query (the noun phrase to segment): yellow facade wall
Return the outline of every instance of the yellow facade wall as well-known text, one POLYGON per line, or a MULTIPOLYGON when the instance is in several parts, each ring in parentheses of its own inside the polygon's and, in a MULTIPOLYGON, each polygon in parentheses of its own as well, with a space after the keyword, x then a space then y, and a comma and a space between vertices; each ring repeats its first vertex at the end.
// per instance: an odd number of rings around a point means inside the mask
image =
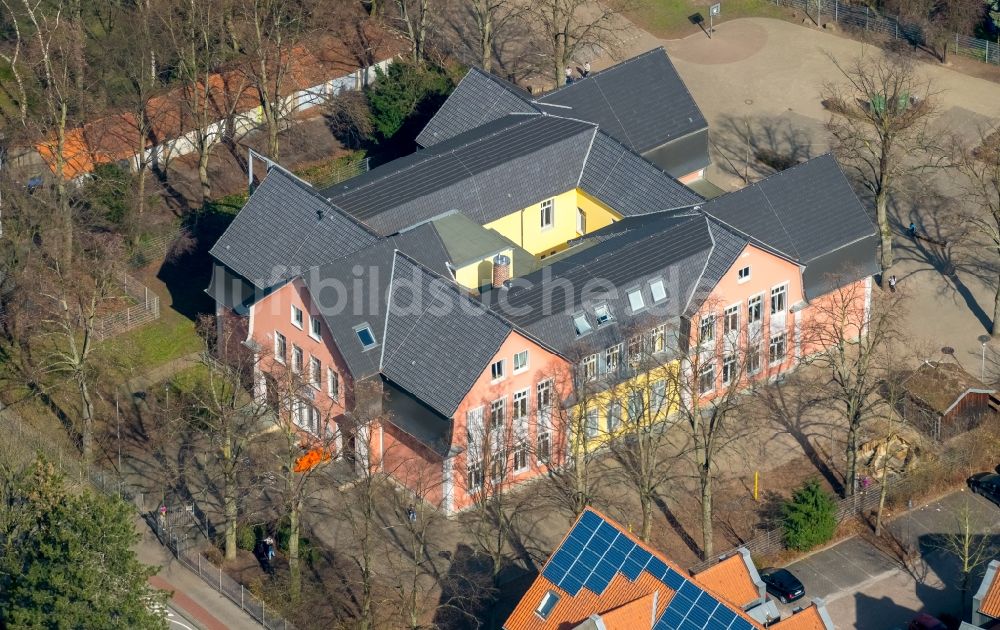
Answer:
POLYGON ((554 206, 552 226, 541 227, 542 201, 483 226, 487 229, 495 230, 535 256, 546 256, 565 249, 567 242, 579 236, 577 217, 578 207, 586 213, 586 232, 591 232, 609 224, 621 217, 581 191, 574 189, 553 197, 554 206))
MULTIPOLYGON (((490 256, 456 269, 456 281, 461 285, 470 289, 477 290, 481 287, 492 284, 493 259, 496 254, 490 256)), ((512 249, 509 248, 498 253, 503 254, 513 261, 513 253, 512 249)), ((519 271, 513 267, 513 262, 511 264, 511 278, 519 271)))

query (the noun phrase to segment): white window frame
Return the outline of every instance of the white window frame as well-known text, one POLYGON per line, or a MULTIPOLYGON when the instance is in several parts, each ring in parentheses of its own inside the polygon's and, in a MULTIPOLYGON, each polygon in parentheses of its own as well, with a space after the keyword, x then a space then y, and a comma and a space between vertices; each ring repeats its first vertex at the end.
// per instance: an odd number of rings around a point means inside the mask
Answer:
POLYGON ((573 315, 574 326, 577 336, 583 336, 588 334, 593 331, 593 327, 587 317, 586 313, 582 312, 578 312, 573 315))
POLYGON ((580 235, 586 235, 586 212, 581 208, 577 207, 577 214, 576 218, 577 222, 577 233, 580 235))
POLYGON ((467 471, 467 477, 466 479, 468 491, 474 491, 482 488, 484 480, 483 467, 483 463, 481 459, 473 459, 471 460, 467 457, 466 467, 467 471))
POLYGON ((528 446, 526 439, 519 439, 516 441, 512 450, 512 464, 514 472, 520 473, 528 470, 528 446))
POLYGON ((598 327, 603 326, 613 321, 614 317, 609 305, 603 303, 595 306, 594 311, 595 321, 598 327))
POLYGON ((611 433, 615 432, 622 425, 622 406, 621 401, 616 398, 612 398, 608 404, 606 415, 606 421, 608 432, 611 433))
POLYGON ((657 278, 649 282, 649 285, 652 299, 654 304, 662 301, 667 298, 667 294, 664 282, 662 278, 657 278), (661 297, 657 297, 657 288, 658 286, 661 297))
POLYGON ((548 230, 554 228, 554 199, 551 198, 540 202, 540 231, 548 230))
POLYGON ((763 293, 759 293, 748 298, 747 302, 748 314, 748 325, 756 324, 762 322, 763 312, 763 293), (756 309, 756 318, 753 317, 754 313, 756 309))
POLYGON ((292 344, 291 361, 291 369, 294 374, 301 374, 304 369, 304 363, 305 359, 303 350, 295 344, 292 344))
POLYGON ((770 313, 773 315, 786 312, 788 308, 788 283, 783 283, 783 284, 772 287, 770 293, 770 313), (781 308, 776 310, 775 299, 780 296, 781 308))
POLYGON ((500 359, 490 364, 491 374, 491 382, 495 383, 503 380, 506 378, 505 359, 500 359))
POLYGON ((733 352, 723 356, 722 365, 722 381, 723 385, 728 385, 732 383, 736 375, 736 366, 737 356, 735 352, 733 352))
POLYGON ((698 344, 701 345, 714 341, 716 332, 716 313, 705 313, 699 320, 699 333, 698 344), (707 328, 709 333, 709 335, 705 334, 707 328))
POLYGON ((650 350, 653 354, 665 351, 666 349, 666 324, 661 324, 650 330, 650 350), (659 341, 659 347, 657 347, 657 341, 659 341))
POLYGON ((594 439, 600 434, 600 410, 596 407, 590 407, 584 410, 584 429, 586 439, 594 439))
POLYGON ((762 354, 759 341, 751 341, 747 348, 747 375, 753 375, 758 374, 762 368, 762 354))
POLYGON ((715 361, 705 361, 699 368, 697 377, 698 379, 698 392, 703 395, 714 391, 716 378, 715 377, 715 361), (709 386, 705 387, 705 380, 710 380, 709 386))
POLYGON ((645 301, 640 287, 636 287, 627 291, 627 295, 632 313, 640 311, 645 308, 645 301))
POLYGON ((310 325, 309 336, 313 339, 317 341, 321 341, 322 337, 321 328, 321 323, 319 319, 310 315, 310 325))
POLYGON ((518 374, 522 373, 528 369, 530 360, 529 351, 526 349, 514 354, 512 359, 513 367, 513 373, 518 374), (523 356, 520 367, 519 364, 519 357, 523 356))
POLYGON ((741 284, 747 282, 751 279, 752 270, 750 264, 740 268, 737 273, 738 278, 737 282, 741 284), (746 272, 744 276, 744 271, 746 272))
POLYGON ((514 392, 512 399, 512 421, 516 434, 522 438, 527 436, 528 420, 530 411, 529 394, 528 388, 514 392))
POLYGON ((628 398, 626 402, 626 413, 630 421, 634 426, 641 420, 645 410, 645 402, 643 393, 640 389, 636 389, 629 392, 628 398))
POLYGON ((663 408, 667 401, 667 383, 665 379, 658 379, 652 383, 650 390, 650 410, 656 418, 663 412, 663 408))
POLYGON ((788 343, 786 330, 770 336, 768 347, 768 361, 770 366, 781 365, 787 358, 788 343), (781 349, 781 355, 776 359, 774 349, 779 346, 781 349), (780 343, 776 343, 776 340, 780 340, 780 343))
POLYGON ((559 599, 559 595, 550 590, 549 589, 540 601, 535 610, 535 615, 545 621, 550 615, 555 606, 558 604, 559 599))
POLYGON ((310 355, 309 361, 308 376, 309 383, 315 390, 322 390, 322 361, 317 357, 310 355))
POLYGON ((293 326, 294 326, 300 330, 302 330, 304 325, 304 311, 293 304, 290 307, 290 320, 293 326))
POLYGON ((370 324, 366 323, 354 327, 354 331, 364 352, 375 349, 379 345, 373 329, 370 324), (373 342, 367 346, 361 338, 360 333, 366 330, 373 342))
POLYGON ((539 429, 536 439, 536 461, 543 463, 547 463, 551 457, 551 441, 550 432, 547 430, 543 431, 539 429))
POLYGON ((598 377, 599 371, 599 366, 598 356, 596 353, 587 356, 581 363, 582 369, 582 373, 584 380, 589 381, 594 380, 598 377))
POLYGON ((740 330, 740 304, 736 303, 726 307, 723 313, 724 335, 730 335, 734 333, 738 334, 740 330))
POLYGON ((485 407, 481 405, 466 412, 466 431, 467 443, 469 450, 477 454, 481 454, 481 449, 485 435, 485 407))
POLYGON ((339 376, 336 371, 331 368, 327 368, 327 393, 330 398, 335 401, 339 401, 339 376))
POLYGON ((490 406, 490 432, 495 435, 499 434, 502 437, 506 427, 507 414, 506 403, 506 396, 491 401, 490 406))
POLYGON ((276 361, 285 366, 287 360, 288 346, 287 338, 283 334, 276 330, 274 333, 274 356, 276 361))
POLYGON ((623 349, 623 343, 618 343, 606 349, 605 354, 605 370, 607 374, 616 374, 620 369, 622 364, 621 361, 623 349))

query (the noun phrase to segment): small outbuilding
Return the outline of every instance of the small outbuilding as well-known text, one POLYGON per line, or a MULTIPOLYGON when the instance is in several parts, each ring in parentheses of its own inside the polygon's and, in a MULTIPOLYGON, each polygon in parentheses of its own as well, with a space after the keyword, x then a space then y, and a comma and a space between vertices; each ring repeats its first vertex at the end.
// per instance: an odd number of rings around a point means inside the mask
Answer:
POLYGON ((906 421, 936 440, 945 440, 975 427, 986 417, 997 413, 1000 408, 996 390, 987 386, 956 363, 926 361, 902 382, 903 394, 901 413, 906 421))

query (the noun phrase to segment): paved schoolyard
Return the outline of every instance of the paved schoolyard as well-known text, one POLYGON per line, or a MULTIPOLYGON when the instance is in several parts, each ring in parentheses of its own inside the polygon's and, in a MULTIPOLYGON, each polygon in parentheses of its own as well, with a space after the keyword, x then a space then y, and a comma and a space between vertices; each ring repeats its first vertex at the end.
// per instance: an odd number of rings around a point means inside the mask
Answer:
MULTIPOLYGON (((957 531, 956 513, 968 504, 972 512, 978 534, 994 537, 1000 534, 1000 512, 995 505, 963 489, 927 505, 918 507, 892 521, 888 527, 902 540, 907 540, 922 552, 922 560, 908 573, 896 559, 876 549, 860 538, 852 538, 794 563, 788 567, 805 585, 808 599, 819 597, 825 600, 833 621, 839 630, 901 630, 919 612, 959 615, 961 610, 957 564, 955 559, 939 548, 935 535, 957 531)), ((977 588, 980 573, 974 578, 970 590, 977 588)))

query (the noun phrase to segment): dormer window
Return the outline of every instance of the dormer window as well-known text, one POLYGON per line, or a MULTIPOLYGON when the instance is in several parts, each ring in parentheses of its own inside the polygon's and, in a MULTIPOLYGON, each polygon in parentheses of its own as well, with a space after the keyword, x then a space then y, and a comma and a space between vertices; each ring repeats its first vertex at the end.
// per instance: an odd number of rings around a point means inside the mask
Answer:
POLYGON ((543 596, 536 609, 535 613, 543 620, 547 619, 558 602, 559 600, 559 595, 550 590, 543 596))
POLYGON ((360 342, 364 350, 370 350, 378 345, 373 332, 369 324, 364 324, 355 328, 355 331, 360 342))
POLYGON ((612 319, 612 315, 609 307, 605 304, 595 306, 594 313, 598 326, 604 325, 612 319))
POLYGON ((636 312, 645 307, 644 299, 641 291, 638 287, 628 292, 628 299, 632 312, 636 312))
POLYGON ((657 278, 649 283, 652 298, 654 303, 658 303, 666 299, 667 295, 664 282, 661 278, 657 278))
POLYGON ((574 325, 576 333, 579 336, 585 335, 591 331, 593 327, 589 322, 585 313, 578 313, 573 316, 574 325))

